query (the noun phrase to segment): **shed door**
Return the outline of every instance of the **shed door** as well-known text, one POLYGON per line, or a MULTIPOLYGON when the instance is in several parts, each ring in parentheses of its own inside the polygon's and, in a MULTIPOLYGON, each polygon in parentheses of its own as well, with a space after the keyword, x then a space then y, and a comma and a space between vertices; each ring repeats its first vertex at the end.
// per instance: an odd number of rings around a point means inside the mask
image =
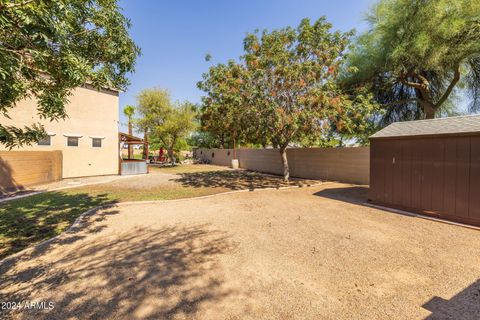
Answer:
POLYGON ((471 224, 480 225, 480 135, 470 137, 447 137, 378 140, 372 142, 371 177, 371 185, 370 200, 410 210, 417 211, 437 217, 471 224))

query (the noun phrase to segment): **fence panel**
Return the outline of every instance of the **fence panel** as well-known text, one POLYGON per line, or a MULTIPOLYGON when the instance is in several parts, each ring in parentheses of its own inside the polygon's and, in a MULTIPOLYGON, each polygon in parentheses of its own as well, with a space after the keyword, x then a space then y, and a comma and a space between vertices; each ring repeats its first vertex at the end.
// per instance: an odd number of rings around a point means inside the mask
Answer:
POLYGON ((21 189, 27 186, 61 180, 62 178, 62 151, 0 151, 0 193, 21 189))
MULTIPOLYGON (((362 148, 291 148, 287 149, 287 156, 289 163, 290 172, 292 177, 332 180, 351 183, 368 184, 369 180, 370 155, 369 148, 364 147, 362 148)), ((283 172, 283 168, 280 154, 278 149, 247 149, 242 148, 236 150, 237 157, 240 168, 262 172, 281 175, 283 172)), ((196 158, 207 160, 212 164, 230 166, 233 155, 233 149, 199 149, 195 151, 196 158)))

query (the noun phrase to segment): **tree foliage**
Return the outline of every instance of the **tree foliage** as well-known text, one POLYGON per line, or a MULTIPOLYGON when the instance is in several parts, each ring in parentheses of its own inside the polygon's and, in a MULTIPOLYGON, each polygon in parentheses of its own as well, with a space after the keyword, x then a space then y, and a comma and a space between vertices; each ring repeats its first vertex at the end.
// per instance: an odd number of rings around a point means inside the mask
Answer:
POLYGON ((173 103, 168 91, 163 89, 145 89, 137 96, 137 108, 139 116, 137 120, 137 126, 141 129, 147 131, 150 139, 160 147, 167 149, 168 157, 173 165, 176 161, 174 153, 178 144, 183 142, 187 137, 196 127, 196 106, 189 102, 173 103))
POLYGON ((246 112, 245 107, 246 76, 244 67, 231 59, 227 64, 220 64, 210 67, 208 72, 203 75, 203 80, 196 85, 208 94, 202 98, 202 103, 200 119, 201 127, 204 132, 209 132, 222 148, 228 145, 232 147, 234 139, 238 142, 245 142, 247 131, 244 124, 246 112))
POLYGON ((370 126, 365 124, 377 110, 371 96, 358 88, 354 93, 346 94, 340 90, 337 84, 337 76, 344 59, 344 54, 352 33, 333 32, 331 24, 322 18, 312 24, 308 19, 303 19, 297 28, 288 27, 283 29, 248 34, 244 41, 244 53, 239 63, 231 61, 225 65, 221 64, 211 67, 198 86, 207 93, 202 102, 202 122, 203 128, 214 135, 234 133, 246 142, 265 146, 271 144, 279 149, 284 169, 284 178, 289 179, 289 172, 286 148, 292 144, 310 145, 320 143, 318 137, 331 135, 331 130, 336 130, 338 134, 353 134, 353 132, 368 132, 370 126))
POLYGON ((133 121, 135 113, 135 107, 131 105, 128 105, 124 107, 123 112, 126 117, 127 117, 128 123, 128 134, 132 135, 133 133, 133 121))
POLYGON ((432 118, 440 112, 451 112, 456 91, 465 88, 471 96, 470 111, 479 110, 480 103, 480 2, 476 0, 380 0, 373 8, 368 17, 370 30, 358 37, 350 55, 348 65, 357 68, 358 72, 353 76, 349 74, 343 78, 345 86, 352 88, 359 84, 369 83, 377 101, 386 108, 385 121, 389 122, 405 119, 432 118))
MULTIPOLYGON (((42 119, 57 120, 67 117, 64 106, 74 88, 88 83, 97 88, 105 87, 123 90, 128 85, 127 74, 133 71, 136 58, 139 53, 139 49, 130 38, 128 32, 130 21, 123 16, 116 0, 58 0, 18 1, 0 0, 0 114, 9 118, 9 111, 18 101, 29 97, 36 98, 38 103, 37 112, 42 119)), ((0 142, 9 147, 18 146, 36 141, 44 133, 39 123, 22 129, 0 125, 0 142)))
POLYGON ((201 130, 200 131, 196 131, 187 137, 186 142, 190 148, 216 148, 220 145, 220 141, 217 140, 209 131, 201 130))

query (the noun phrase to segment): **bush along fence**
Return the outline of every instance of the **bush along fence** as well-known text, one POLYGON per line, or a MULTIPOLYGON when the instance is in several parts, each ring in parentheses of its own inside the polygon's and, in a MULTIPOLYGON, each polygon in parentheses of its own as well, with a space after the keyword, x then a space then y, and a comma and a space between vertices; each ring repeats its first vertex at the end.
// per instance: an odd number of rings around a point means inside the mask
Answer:
MULTIPOLYGON (((287 149, 287 157, 289 164, 291 177, 328 180, 350 183, 369 185, 369 174, 370 152, 368 147, 353 147, 351 148, 291 148, 287 149)), ((236 150, 236 157, 239 161, 239 167, 245 169, 262 172, 281 175, 283 170, 279 149, 246 149, 241 148, 236 150)), ((203 149, 201 148, 194 151, 194 156, 200 160, 206 160, 215 165, 231 166, 231 161, 233 158, 233 149, 203 149)))

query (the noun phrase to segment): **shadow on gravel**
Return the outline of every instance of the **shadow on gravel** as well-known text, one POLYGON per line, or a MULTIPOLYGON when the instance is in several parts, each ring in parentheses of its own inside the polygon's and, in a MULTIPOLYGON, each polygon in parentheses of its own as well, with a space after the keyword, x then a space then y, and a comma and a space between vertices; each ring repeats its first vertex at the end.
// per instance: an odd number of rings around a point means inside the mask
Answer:
POLYGON ((445 319, 454 319, 475 320, 480 319, 480 279, 479 279, 451 298, 447 300, 437 296, 434 297, 423 305, 422 307, 433 313, 424 320, 445 319))
POLYGON ((193 317, 203 303, 215 304, 229 295, 232 291, 222 286, 223 282, 221 269, 218 265, 217 255, 233 251, 235 247, 224 232, 213 230, 207 225, 196 225, 192 226, 173 226, 155 230, 140 228, 111 237, 103 238, 83 243, 72 248, 64 247, 62 253, 58 249, 50 253, 47 262, 37 259, 32 262, 30 267, 26 267, 28 263, 12 268, 12 272, 5 273, 0 265, 0 297, 5 301, 22 301, 37 300, 54 302, 55 308, 51 310, 37 310, 9 311, 16 314, 4 314, 4 316, 18 316, 35 319, 156 319, 193 317))
POLYGON ((331 199, 336 200, 357 204, 361 204, 367 201, 369 187, 352 186, 352 187, 324 189, 318 192, 314 193, 314 195, 331 199))
POLYGON ((212 171, 208 172, 186 173, 180 174, 180 178, 173 179, 171 180, 180 183, 184 186, 201 188, 199 187, 224 188, 232 190, 242 190, 247 189, 251 190, 265 188, 276 188, 288 186, 304 186, 315 183, 316 181, 293 179, 286 183, 281 176, 273 176, 251 171, 239 170, 231 171, 212 171))

